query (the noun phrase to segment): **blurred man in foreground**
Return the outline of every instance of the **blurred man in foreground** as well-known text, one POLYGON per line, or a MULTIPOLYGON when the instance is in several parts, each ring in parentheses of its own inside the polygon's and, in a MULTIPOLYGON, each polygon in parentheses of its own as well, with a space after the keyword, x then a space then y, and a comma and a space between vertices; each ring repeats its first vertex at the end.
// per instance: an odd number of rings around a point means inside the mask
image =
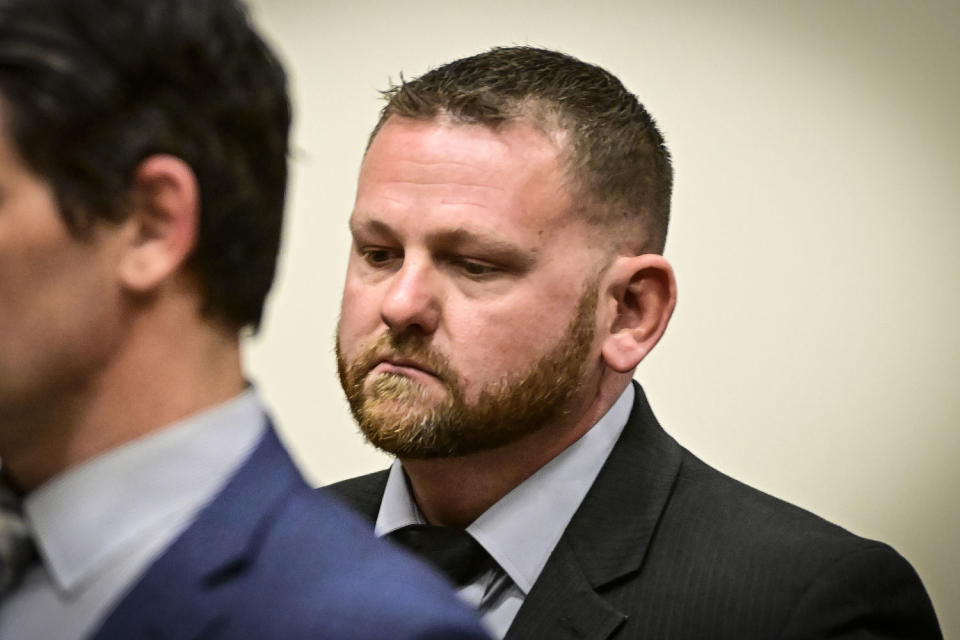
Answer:
POLYGON ((676 301, 676 282, 664 252, 672 184, 671 158, 651 117, 613 75, 596 67, 552 51, 521 47, 496 50, 452 62, 391 90, 366 152, 350 224, 353 244, 344 290, 337 345, 341 381, 359 425, 370 442, 398 457, 391 469, 331 487, 372 521, 378 534, 393 537, 446 569, 498 638, 638 638, 765 640, 772 638, 939 638, 939 630, 929 599, 911 566, 888 546, 862 538, 722 475, 682 448, 661 429, 632 374, 665 331, 676 301))
POLYGON ((274 638, 380 639, 385 638, 483 638, 473 616, 434 575, 374 538, 348 510, 306 487, 278 439, 255 392, 242 377, 239 332, 258 325, 274 272, 284 202, 289 109, 284 71, 250 25, 242 6, 230 0, 3 0, 0 4, 0 455, 4 484, 0 536, 0 637, 9 639, 274 638))

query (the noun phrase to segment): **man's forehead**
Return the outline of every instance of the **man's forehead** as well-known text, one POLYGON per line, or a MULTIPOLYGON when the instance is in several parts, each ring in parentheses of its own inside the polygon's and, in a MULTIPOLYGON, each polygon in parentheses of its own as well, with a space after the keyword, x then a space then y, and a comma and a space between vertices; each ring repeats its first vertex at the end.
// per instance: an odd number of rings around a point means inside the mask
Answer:
POLYGON ((457 193, 447 195, 467 205, 482 203, 485 199, 508 198, 526 194, 529 199, 563 200, 563 205, 557 205, 557 213, 570 211, 574 208, 581 192, 573 168, 568 133, 556 127, 544 128, 539 121, 524 117, 494 124, 467 122, 446 114, 429 118, 390 117, 378 133, 366 155, 360 173, 360 187, 371 186, 366 179, 374 172, 379 179, 391 175, 401 181, 417 181, 425 185, 445 180, 457 182, 457 193), (522 183, 531 167, 539 167, 540 174, 549 173, 547 180, 539 180, 538 184, 522 183))
POLYGON ((449 117, 421 119, 392 116, 379 131, 364 160, 350 225, 355 234, 362 231, 410 238, 442 235, 449 239, 464 239, 453 232, 460 227, 479 237, 505 237, 520 244, 536 245, 552 236, 554 232, 571 224, 582 224, 586 221, 576 211, 576 202, 555 141, 527 121, 500 127, 458 121, 449 117))
POLYGON ((408 195, 418 187, 445 186, 450 192, 443 195, 463 200, 467 204, 517 194, 530 188, 551 190, 555 196, 564 190, 566 180, 560 166, 558 150, 551 140, 537 129, 525 124, 495 129, 482 125, 438 119, 426 120, 394 117, 381 129, 367 153, 361 168, 358 200, 376 190, 377 195, 389 197, 391 192, 404 192, 408 195))
POLYGON ((371 142, 371 148, 380 140, 386 137, 403 137, 407 143, 418 144, 428 149, 447 138, 456 137, 462 141, 472 140, 471 150, 478 152, 487 151, 508 150, 514 153, 523 153, 528 149, 541 146, 543 141, 549 142, 552 153, 559 154, 565 152, 569 136, 564 129, 524 116, 489 122, 479 122, 461 119, 445 112, 429 118, 417 118, 393 115, 387 119, 371 142))

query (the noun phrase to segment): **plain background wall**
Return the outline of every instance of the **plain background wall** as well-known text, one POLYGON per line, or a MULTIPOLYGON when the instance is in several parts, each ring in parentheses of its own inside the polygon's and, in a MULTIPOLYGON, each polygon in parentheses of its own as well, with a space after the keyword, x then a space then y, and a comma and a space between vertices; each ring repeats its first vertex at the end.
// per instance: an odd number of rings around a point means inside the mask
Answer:
POLYGON ((685 446, 732 476, 810 509, 864 536, 887 540, 914 563, 932 596, 947 637, 960 638, 960 431, 960 259, 956 250, 960 236, 960 1, 855 0, 715 2, 570 1, 366 1, 258 0, 252 12, 289 66, 297 112, 290 202, 281 267, 263 334, 246 344, 248 368, 260 386, 305 471, 318 485, 382 467, 389 461, 360 440, 337 384, 332 346, 348 246, 347 222, 365 139, 381 106, 377 92, 402 73, 411 78, 438 64, 497 45, 530 44, 559 49, 610 69, 638 96, 660 123, 675 158, 676 188, 667 255, 678 271, 680 302, 667 336, 637 372, 664 427, 685 446))

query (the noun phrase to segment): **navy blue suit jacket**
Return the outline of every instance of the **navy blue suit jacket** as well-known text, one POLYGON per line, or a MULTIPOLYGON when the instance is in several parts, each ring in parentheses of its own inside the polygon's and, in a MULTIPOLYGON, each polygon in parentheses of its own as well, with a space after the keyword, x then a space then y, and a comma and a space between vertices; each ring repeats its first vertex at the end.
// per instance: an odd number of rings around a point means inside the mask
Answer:
POLYGON ((267 432, 252 455, 192 525, 156 561, 107 618, 92 640, 174 640, 281 639, 378 640, 389 639, 432 640, 448 639, 485 640, 473 613, 458 602, 444 581, 401 552, 374 538, 369 526, 336 501, 307 487, 272 429, 267 432))
MULTIPOLYGON (((854 535, 814 515, 733 480, 700 461, 662 430, 638 385, 636 399, 624 431, 512 623, 505 640, 768 640, 857 639, 940 640, 942 636, 930 601, 914 569, 890 547, 854 535)), ((342 482, 329 488, 373 522, 379 509, 388 474, 381 472, 342 482)))

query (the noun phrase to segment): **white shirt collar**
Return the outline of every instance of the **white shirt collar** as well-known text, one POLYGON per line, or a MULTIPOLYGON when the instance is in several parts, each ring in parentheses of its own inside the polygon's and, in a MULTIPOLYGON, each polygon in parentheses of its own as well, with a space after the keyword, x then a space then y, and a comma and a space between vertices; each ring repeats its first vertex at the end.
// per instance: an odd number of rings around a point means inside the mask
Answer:
POLYGON ((24 511, 38 544, 45 566, 60 590, 68 592, 81 587, 107 569, 116 558, 122 557, 154 528, 169 525, 171 521, 190 518, 214 496, 223 483, 255 447, 265 428, 264 414, 255 392, 251 388, 233 399, 113 450, 57 476, 30 493, 24 501, 24 511))
MULTIPOLYGON (((497 562, 525 595, 529 592, 563 533, 616 443, 629 417, 635 393, 629 384, 607 413, 583 436, 496 503, 466 529, 497 562)), ((375 528, 376 533, 381 536, 407 525, 426 523, 409 490, 400 462, 396 460, 391 467, 375 528)))

